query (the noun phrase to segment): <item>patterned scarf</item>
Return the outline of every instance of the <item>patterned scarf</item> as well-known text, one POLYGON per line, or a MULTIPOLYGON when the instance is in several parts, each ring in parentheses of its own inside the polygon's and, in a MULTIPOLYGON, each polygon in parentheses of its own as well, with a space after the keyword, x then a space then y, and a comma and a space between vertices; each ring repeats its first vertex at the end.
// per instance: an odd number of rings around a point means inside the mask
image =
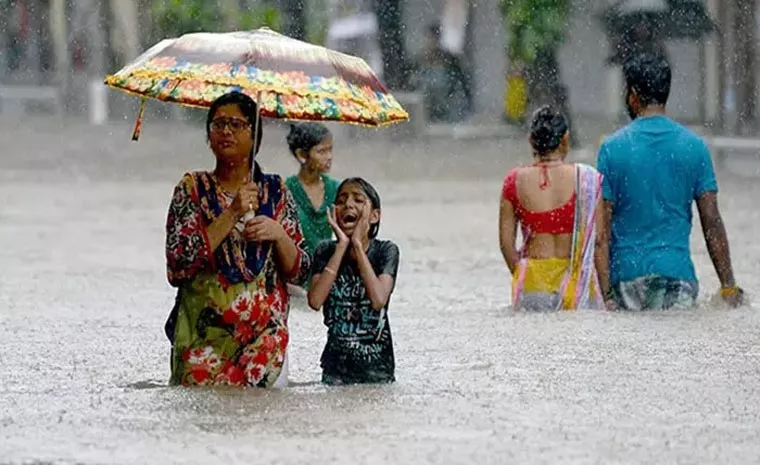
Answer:
MULTIPOLYGON (((230 235, 223 242, 214 253, 218 271, 231 285, 254 280, 262 271, 273 247, 272 242, 247 242, 243 251, 242 244, 230 235)), ((255 214, 267 216, 275 220, 277 206, 281 200, 283 194, 280 178, 274 175, 263 174, 258 163, 255 163, 253 180, 257 183, 259 194, 259 207, 255 214)), ((219 194, 214 177, 209 172, 198 172, 195 177, 195 181, 201 205, 202 214, 207 225, 211 224, 224 210, 224 202, 219 198, 219 194)))

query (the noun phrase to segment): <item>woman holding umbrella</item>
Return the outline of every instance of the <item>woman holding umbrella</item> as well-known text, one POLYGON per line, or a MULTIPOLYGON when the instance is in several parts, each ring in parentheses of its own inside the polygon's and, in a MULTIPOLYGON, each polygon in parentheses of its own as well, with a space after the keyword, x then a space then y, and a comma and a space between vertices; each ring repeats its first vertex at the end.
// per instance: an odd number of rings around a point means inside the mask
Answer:
POLYGON ((257 121, 258 107, 250 97, 236 91, 219 97, 209 108, 206 126, 208 142, 217 161, 214 171, 187 173, 176 186, 169 210, 166 229, 167 280, 178 289, 175 307, 167 324, 167 334, 172 341, 171 383, 184 385, 225 384, 245 386, 272 387, 280 375, 288 341, 287 321, 289 306, 287 283, 302 284, 308 275, 310 259, 303 249, 304 243, 293 199, 280 176, 264 174, 255 160, 261 143, 262 131, 257 121))
POLYGON ((147 99, 153 99, 209 109, 206 127, 208 140, 217 162, 214 172, 187 173, 176 187, 167 219, 167 260, 169 281, 178 291, 175 307, 166 325, 167 335, 172 342, 172 383, 177 384, 226 384, 269 387, 278 385, 288 341, 287 317, 289 305, 287 284, 304 285, 310 266, 293 198, 279 176, 263 174, 255 160, 261 141, 260 117, 308 121, 335 121, 377 127, 408 120, 408 114, 396 101, 364 60, 262 29, 222 33, 198 32, 160 41, 117 72, 104 78, 108 86, 143 98, 131 139, 138 140, 147 99), (256 95, 256 103, 246 95, 256 95))

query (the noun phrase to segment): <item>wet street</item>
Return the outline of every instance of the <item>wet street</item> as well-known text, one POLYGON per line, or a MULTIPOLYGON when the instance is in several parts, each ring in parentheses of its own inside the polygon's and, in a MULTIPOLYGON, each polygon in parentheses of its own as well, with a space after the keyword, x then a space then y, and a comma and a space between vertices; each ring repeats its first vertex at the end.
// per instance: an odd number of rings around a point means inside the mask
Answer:
MULTIPOLYGON (((501 181, 508 169, 529 158, 527 143, 513 140, 398 142, 373 136, 361 141, 336 137, 334 176, 363 175, 378 188, 383 202, 381 237, 395 240, 402 252, 399 278, 389 311, 395 344, 398 383, 388 386, 326 388, 319 384, 319 356, 326 338, 320 315, 297 299, 291 312, 290 387, 280 390, 191 389, 168 387, 169 345, 162 328, 175 296, 165 279, 164 223, 172 189, 185 171, 213 167, 202 128, 146 120, 140 142, 130 142, 131 124, 96 127, 39 118, 19 123, 0 121, 0 463, 125 464, 254 463, 415 464, 760 463, 760 312, 756 309, 728 310, 710 303, 718 285, 696 218, 692 238, 694 259, 701 282, 701 306, 696 311, 629 314, 582 312, 541 315, 509 313, 509 275, 499 252, 496 230, 501 181)), ((760 306, 759 177, 720 173, 721 206, 731 242, 736 278, 760 306)), ((289 175, 297 170, 279 129, 267 128, 261 161, 264 170, 289 175)))

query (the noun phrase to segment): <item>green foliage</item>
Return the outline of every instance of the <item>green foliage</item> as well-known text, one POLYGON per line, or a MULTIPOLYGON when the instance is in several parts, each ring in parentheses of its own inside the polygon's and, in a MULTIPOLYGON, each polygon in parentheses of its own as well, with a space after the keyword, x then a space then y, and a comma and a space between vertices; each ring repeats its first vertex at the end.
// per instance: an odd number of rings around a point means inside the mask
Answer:
MULTIPOLYGON (((154 40, 179 36, 186 33, 199 32, 222 32, 230 28, 225 26, 224 13, 219 6, 219 2, 212 0, 154 0, 152 4, 153 32, 154 40)), ((253 29, 265 26, 276 30, 280 29, 280 14, 277 8, 263 2, 248 2, 249 6, 239 11, 234 18, 235 24, 233 29, 244 30, 253 29)))
POLYGON ((564 41, 569 13, 569 0, 500 0, 506 33, 506 41, 507 53, 510 60, 528 65, 533 62, 539 50, 557 46, 564 41))
POLYGON ((281 30, 281 16, 279 11, 275 6, 259 5, 258 6, 241 12, 239 19, 239 28, 242 30, 247 30, 256 29, 262 27, 267 27, 273 30, 281 30))
POLYGON ((208 31, 214 31, 220 23, 215 2, 200 0, 155 0, 152 5, 153 32, 161 38, 177 37, 185 33, 208 31))
POLYGON ((316 44, 325 44, 327 37, 327 33, 330 16, 328 5, 326 0, 304 0, 306 8, 307 20, 306 40, 311 43, 316 44))

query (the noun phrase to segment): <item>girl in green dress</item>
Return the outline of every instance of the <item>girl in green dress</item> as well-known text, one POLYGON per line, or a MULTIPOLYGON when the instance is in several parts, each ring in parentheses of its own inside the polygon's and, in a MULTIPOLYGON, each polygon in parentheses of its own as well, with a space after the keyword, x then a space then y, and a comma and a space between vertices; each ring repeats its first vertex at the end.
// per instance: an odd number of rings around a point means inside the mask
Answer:
MULTIPOLYGON (((320 241, 332 239, 332 228, 328 222, 327 213, 334 203, 339 182, 327 175, 332 165, 333 139, 331 132, 322 124, 316 123, 293 123, 287 138, 289 149, 300 165, 299 173, 286 179, 287 188, 294 198, 305 243, 305 251, 312 257, 320 241)), ((309 286, 310 279, 305 285, 306 290, 309 286)))

